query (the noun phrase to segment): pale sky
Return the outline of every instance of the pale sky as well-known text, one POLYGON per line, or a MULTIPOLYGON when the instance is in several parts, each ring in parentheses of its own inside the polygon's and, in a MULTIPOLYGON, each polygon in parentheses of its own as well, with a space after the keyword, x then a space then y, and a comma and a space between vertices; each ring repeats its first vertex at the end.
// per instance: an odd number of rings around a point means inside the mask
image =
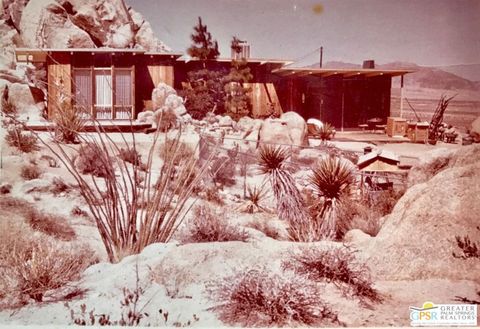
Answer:
POLYGON ((251 46, 251 57, 288 59, 295 60, 308 55, 301 63, 310 64, 318 61, 318 52, 311 53, 320 46, 324 46, 324 62, 338 60, 347 62, 360 63, 365 59, 375 59, 377 63, 397 61, 406 61, 424 65, 442 65, 480 63, 480 0, 325 0, 321 1, 307 0, 127 0, 128 4, 141 13, 151 24, 158 38, 176 51, 185 52, 191 43, 190 36, 198 16, 202 17, 213 37, 218 40, 222 57, 230 56, 229 44, 233 34, 248 41, 251 46), (322 13, 314 12, 314 8, 323 8, 322 13))

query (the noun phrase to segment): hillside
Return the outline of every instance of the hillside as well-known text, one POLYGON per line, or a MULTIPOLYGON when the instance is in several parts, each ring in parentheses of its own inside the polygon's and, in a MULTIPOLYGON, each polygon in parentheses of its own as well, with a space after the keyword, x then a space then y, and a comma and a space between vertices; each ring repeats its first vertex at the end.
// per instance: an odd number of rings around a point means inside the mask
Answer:
MULTIPOLYGON (((439 68, 420 66, 414 63, 402 62, 393 62, 385 64, 377 64, 375 68, 382 69, 408 69, 415 70, 416 72, 408 74, 405 79, 405 83, 407 87, 415 87, 446 90, 461 90, 480 91, 480 82, 476 81, 472 81, 450 72, 445 71, 439 68)), ((328 68, 361 69, 361 64, 356 64, 337 61, 327 62, 323 67, 328 68)), ((313 67, 318 67, 318 63, 310 66, 313 67)), ((400 82, 394 81, 394 86, 400 82)))

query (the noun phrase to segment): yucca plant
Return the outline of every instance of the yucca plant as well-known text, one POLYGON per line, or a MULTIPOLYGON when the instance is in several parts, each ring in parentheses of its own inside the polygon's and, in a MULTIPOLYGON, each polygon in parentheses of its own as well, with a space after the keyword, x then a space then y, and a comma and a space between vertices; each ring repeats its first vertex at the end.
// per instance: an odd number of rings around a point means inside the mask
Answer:
POLYGON ((343 203, 348 199, 354 180, 353 167, 345 160, 341 158, 333 156, 327 156, 318 161, 316 165, 313 169, 313 174, 309 177, 309 181, 312 186, 315 195, 321 205, 315 219, 318 224, 319 233, 321 238, 332 239, 336 237, 337 233, 338 219, 339 211, 343 203))
POLYGON ((268 145, 262 145, 259 151, 259 168, 261 173, 268 175, 272 190, 277 203, 277 212, 279 219, 289 222, 289 231, 291 239, 297 241, 309 241, 311 237, 299 235, 299 228, 309 226, 310 222, 305 206, 304 201, 292 175, 285 167, 285 161, 290 157, 287 149, 280 147, 268 145))
POLYGON ((333 137, 335 131, 333 126, 329 123, 324 123, 320 129, 319 127, 319 134, 320 138, 322 141, 329 140, 333 137))
POLYGON ((55 134, 58 140, 65 143, 79 143, 78 135, 83 129, 85 125, 86 121, 85 117, 87 112, 81 108, 72 106, 70 102, 65 98, 56 108, 54 115, 53 120, 55 124, 55 134))
POLYGON ((256 186, 252 187, 248 184, 247 189, 246 202, 239 207, 242 212, 250 213, 254 213, 262 211, 266 211, 268 210, 259 204, 265 198, 267 193, 265 190, 265 186, 263 183, 260 187, 256 186))

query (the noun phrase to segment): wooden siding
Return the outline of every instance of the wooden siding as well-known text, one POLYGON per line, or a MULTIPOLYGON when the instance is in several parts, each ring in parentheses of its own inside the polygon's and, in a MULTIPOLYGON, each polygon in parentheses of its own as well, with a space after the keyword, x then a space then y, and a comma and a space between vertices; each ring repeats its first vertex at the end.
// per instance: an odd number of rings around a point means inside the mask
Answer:
POLYGON ((252 113, 254 117, 266 117, 272 114, 279 116, 283 112, 276 89, 273 83, 267 82, 269 83, 250 83, 245 85, 251 89, 252 113))
POLYGON ((48 82, 48 118, 52 120, 57 106, 59 106, 62 95, 64 96, 67 101, 71 103, 72 93, 71 94, 72 86, 71 67, 69 54, 55 54, 50 57, 47 62, 48 82))
POLYGON ((151 78, 153 82, 154 86, 156 86, 161 82, 163 82, 173 87, 174 85, 174 69, 173 65, 148 65, 147 67, 151 78))

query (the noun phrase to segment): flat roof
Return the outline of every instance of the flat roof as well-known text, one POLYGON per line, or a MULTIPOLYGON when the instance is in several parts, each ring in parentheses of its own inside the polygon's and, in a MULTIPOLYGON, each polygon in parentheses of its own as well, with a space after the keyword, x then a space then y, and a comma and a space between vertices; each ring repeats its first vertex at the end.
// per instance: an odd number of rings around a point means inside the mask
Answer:
MULTIPOLYGON (((249 58, 245 60, 248 62, 246 63, 257 63, 262 65, 265 64, 277 64, 288 65, 293 63, 292 61, 283 59, 279 59, 257 58, 249 58)), ((184 57, 182 58, 177 59, 178 61, 182 61, 186 63, 189 62, 197 62, 202 60, 192 58, 184 57)), ((231 62, 233 58, 216 58, 218 59, 211 60, 207 60, 208 63, 208 61, 215 62, 231 62)))
POLYGON ((349 77, 362 76, 366 77, 383 76, 381 75, 390 76, 400 76, 409 73, 415 72, 415 70, 395 70, 373 69, 334 69, 312 68, 303 68, 287 67, 283 67, 272 71, 272 73, 282 76, 298 77, 305 76, 316 76, 320 77, 337 76, 349 77))
POLYGON ((183 55, 181 53, 167 52, 157 52, 147 51, 143 49, 124 48, 111 48, 103 47, 101 48, 16 48, 15 50, 17 61, 45 62, 46 58, 49 53, 57 52, 84 53, 92 53, 96 54, 111 53, 127 53, 147 55, 154 56, 162 56, 164 57, 169 56, 176 59, 183 55))

